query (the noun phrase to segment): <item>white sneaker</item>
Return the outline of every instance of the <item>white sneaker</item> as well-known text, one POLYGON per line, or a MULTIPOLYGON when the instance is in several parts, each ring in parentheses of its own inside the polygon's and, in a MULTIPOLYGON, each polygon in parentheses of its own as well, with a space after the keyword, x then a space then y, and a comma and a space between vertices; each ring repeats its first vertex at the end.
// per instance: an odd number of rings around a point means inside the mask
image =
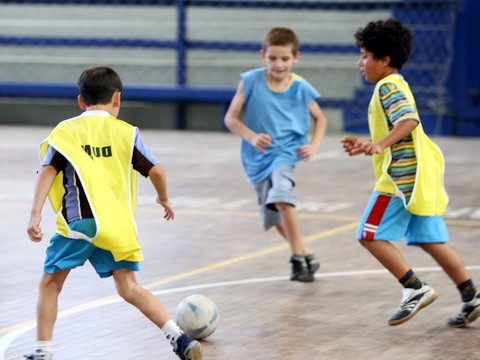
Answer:
POLYGON ((400 309, 389 320, 389 325, 393 326, 401 324, 405 322, 415 315, 419 310, 429 305, 437 298, 437 294, 435 290, 431 287, 425 283, 423 283, 423 286, 419 289, 403 288, 402 293, 403 297, 401 302, 400 309))
POLYGON ((450 318, 447 320, 447 324, 452 327, 464 327, 471 323, 480 317, 480 291, 478 291, 473 299, 469 302, 463 303, 460 313, 455 317, 450 318))

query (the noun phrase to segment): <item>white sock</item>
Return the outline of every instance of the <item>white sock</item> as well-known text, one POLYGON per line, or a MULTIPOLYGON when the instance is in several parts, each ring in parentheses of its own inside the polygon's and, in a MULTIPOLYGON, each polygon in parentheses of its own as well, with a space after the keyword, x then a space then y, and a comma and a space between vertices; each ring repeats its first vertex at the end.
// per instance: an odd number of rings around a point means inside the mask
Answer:
POLYGON ((35 346, 35 351, 40 351, 50 353, 52 353, 52 341, 36 341, 35 346))
POLYGON ((168 339, 172 342, 176 341, 183 333, 181 329, 179 327, 173 320, 170 320, 166 322, 162 328, 162 330, 167 338, 168 339))

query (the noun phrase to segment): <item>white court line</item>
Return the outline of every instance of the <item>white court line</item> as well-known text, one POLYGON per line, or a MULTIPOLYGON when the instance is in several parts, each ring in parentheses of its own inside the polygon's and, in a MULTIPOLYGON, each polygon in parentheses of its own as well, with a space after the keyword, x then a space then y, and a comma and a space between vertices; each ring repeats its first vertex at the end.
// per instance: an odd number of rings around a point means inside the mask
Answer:
MULTIPOLYGON (((280 276, 276 277, 256 278, 201 284, 154 291, 151 293, 158 295, 175 293, 212 288, 254 284, 279 281, 287 281, 290 279, 286 276, 280 276)), ((0 360, 5 360, 5 354, 10 345, 20 336, 36 327, 35 322, 31 321, 22 326, 15 328, 0 338, 0 360)), ((70 311, 64 311, 62 315, 59 314, 58 318, 76 314, 83 311, 108 305, 124 301, 118 296, 112 296, 98 301, 91 302, 84 306, 75 307, 70 311)), ((386 269, 375 269, 373 270, 364 270, 322 273, 316 274, 315 278, 340 277, 378 275, 389 274, 386 269)), ((439 267, 425 267, 421 268, 414 268, 415 272, 438 272, 444 270, 439 267)), ((471 271, 480 270, 480 265, 474 265, 465 267, 471 271)))

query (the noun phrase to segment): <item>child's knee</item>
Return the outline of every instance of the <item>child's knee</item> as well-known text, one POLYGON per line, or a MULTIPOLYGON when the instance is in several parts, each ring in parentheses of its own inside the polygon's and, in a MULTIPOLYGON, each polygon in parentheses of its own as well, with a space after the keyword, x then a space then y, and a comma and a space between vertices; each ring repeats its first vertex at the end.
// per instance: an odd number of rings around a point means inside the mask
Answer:
POLYGON ((122 270, 113 271, 115 283, 117 290, 118 295, 126 301, 130 303, 134 300, 134 292, 135 288, 139 285, 133 272, 128 271, 122 270))
POLYGON ((118 295, 126 301, 130 303, 134 302, 134 288, 139 284, 131 283, 124 283, 120 284, 117 284, 117 291, 118 295))
POLYGON ((68 276, 68 271, 60 270, 52 274, 45 273, 42 278, 39 285, 40 291, 53 291, 57 293, 61 293, 67 274, 68 276))

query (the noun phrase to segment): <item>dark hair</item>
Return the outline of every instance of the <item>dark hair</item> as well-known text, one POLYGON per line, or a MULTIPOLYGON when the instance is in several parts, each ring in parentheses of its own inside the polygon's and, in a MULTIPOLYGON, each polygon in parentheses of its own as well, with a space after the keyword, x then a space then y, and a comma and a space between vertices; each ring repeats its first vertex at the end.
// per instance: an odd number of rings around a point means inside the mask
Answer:
POLYGON ((118 74, 111 68, 104 66, 96 66, 84 70, 80 76, 77 83, 79 87, 80 94, 87 106, 99 104, 108 104, 111 100, 115 92, 122 91, 122 83, 118 74))
POLYGON ((265 50, 269 46, 285 46, 292 45, 292 49, 294 56, 298 52, 299 48, 299 41, 294 31, 288 28, 284 27, 277 27, 269 30, 265 36, 262 49, 265 50))
POLYGON ((358 47, 363 48, 367 51, 373 53, 374 58, 378 59, 386 56, 390 56, 390 66, 399 69, 405 64, 409 57, 411 52, 413 40, 413 36, 410 30, 402 23, 395 19, 383 20, 369 22, 366 27, 358 29, 354 36, 358 47))

